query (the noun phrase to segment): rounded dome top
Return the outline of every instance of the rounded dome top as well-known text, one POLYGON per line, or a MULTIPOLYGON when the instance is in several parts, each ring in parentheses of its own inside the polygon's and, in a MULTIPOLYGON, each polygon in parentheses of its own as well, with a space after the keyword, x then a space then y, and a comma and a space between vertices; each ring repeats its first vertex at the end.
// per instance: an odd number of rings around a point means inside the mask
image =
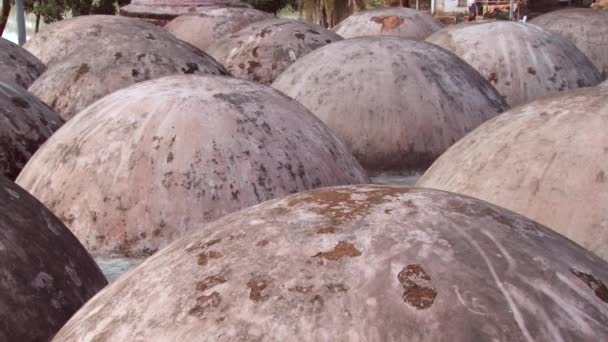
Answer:
POLYGON ((388 8, 381 8, 357 12, 351 15, 337 25, 333 31, 345 38, 349 38, 365 36, 384 35, 398 36, 414 40, 423 40, 436 31, 446 26, 429 14, 408 8, 400 7, 390 7, 388 8))
POLYGON ((60 221, 39 202, 25 191, 6 178, 0 175, 0 322, 0 341, 48 341, 84 303, 108 283, 91 257, 78 241, 60 221))
POLYGON ((608 158, 608 137, 605 133, 608 129, 608 89, 600 87, 582 89, 542 99, 504 113, 476 129, 457 143, 439 158, 422 177, 417 185, 461 193, 479 198, 522 214, 555 230, 608 260, 608 158))
POLYGON ((608 336, 608 264, 554 232, 509 211, 469 197, 426 189, 357 186, 324 189, 296 194, 280 200, 271 201, 222 218, 177 241, 105 289, 73 317, 56 336, 55 342, 99 339, 162 341, 288 341, 497 341, 607 340, 608 336))
POLYGON ((128 17, 140 18, 155 24, 162 25, 181 15, 207 11, 208 9, 233 7, 248 8, 253 8, 249 4, 236 0, 134 0, 127 5, 120 8, 120 15, 128 17))
POLYGON ((508 103, 512 106, 524 104, 554 92, 597 85, 602 77, 589 59, 571 42, 557 34, 548 32, 534 25, 512 22, 496 21, 477 25, 463 25, 438 31, 426 39, 426 41, 450 50, 472 66, 494 85, 499 92, 506 97, 508 103))
POLYGON ((237 77, 268 85, 290 65, 303 56, 320 47, 342 39, 340 36, 320 26, 287 19, 270 19, 251 24, 233 34, 220 39, 209 47, 208 52, 228 69, 231 74, 237 77))
POLYGON ((187 42, 202 50, 206 50, 212 43, 225 36, 234 33, 252 23, 263 20, 272 18, 271 14, 254 9, 244 8, 218 8, 206 11, 202 13, 182 15, 174 19, 165 26, 167 30, 178 38, 187 42))
POLYGON ((190 229, 236 210, 279 196, 317 187, 368 182, 366 174, 348 150, 327 127, 298 103, 273 89, 255 83, 226 77, 196 76, 169 76, 135 85, 108 95, 81 112, 57 131, 30 161, 17 179, 19 183, 43 202, 62 219, 94 255, 147 256, 190 229))
POLYGON ((557 33, 565 37, 571 41, 591 60, 602 75, 604 79, 608 78, 608 11, 596 10, 588 8, 573 8, 550 12, 530 20, 529 23, 539 26, 548 31, 557 33))
POLYGON ((38 148, 63 124, 63 120, 49 107, 24 89, 13 84, 0 81, 0 174, 14 180, 26 163, 38 148))
POLYGON ((112 92, 138 82, 174 74, 227 74, 224 68, 212 58, 198 49, 176 38, 165 30, 144 21, 114 16, 83 16, 55 24, 42 33, 46 36, 33 38, 29 49, 43 55, 48 51, 58 50, 52 56, 46 55, 45 59, 54 60, 49 68, 30 88, 31 92, 53 108, 66 120, 96 100, 112 92))
POLYGON ((273 86, 300 102, 329 126, 347 144, 364 167, 373 172, 385 171, 416 172, 424 171, 436 158, 452 144, 478 125, 507 109, 507 105, 495 89, 476 71, 452 53, 425 42, 417 42, 398 37, 376 36, 350 39, 328 45, 309 54, 295 63, 274 82, 273 86))
POLYGON ((24 88, 28 88, 32 82, 44 72, 46 68, 44 64, 34 56, 21 47, 5 39, 0 37, 0 82, 5 82, 12 83, 24 88))

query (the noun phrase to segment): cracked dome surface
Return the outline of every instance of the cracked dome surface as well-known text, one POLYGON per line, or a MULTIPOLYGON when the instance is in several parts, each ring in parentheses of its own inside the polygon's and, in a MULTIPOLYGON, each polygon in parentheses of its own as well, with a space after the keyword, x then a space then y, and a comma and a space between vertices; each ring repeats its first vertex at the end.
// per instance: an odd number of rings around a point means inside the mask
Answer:
POLYGON ((592 87, 547 97, 504 113, 479 127, 458 142, 441 156, 418 181, 417 185, 470 195, 512 210, 552 228, 608 261, 608 158, 608 138, 605 133, 608 129, 608 87, 592 87))
POLYGON ((203 227, 175 242, 105 289, 81 309, 55 337, 55 342, 103 339, 111 340, 182 341, 232 341, 236 340, 275 341, 297 340, 306 341, 463 341, 602 340, 608 338, 608 268, 606 263, 569 240, 538 224, 512 212, 472 198, 434 190, 361 185, 329 188, 300 193, 233 213, 203 227))
POLYGON ((226 70, 215 60, 195 47, 176 38, 164 29, 141 20, 114 16, 95 15, 93 16, 80 16, 53 24, 37 35, 28 44, 27 49, 49 64, 49 69, 33 83, 29 90, 56 111, 66 120, 95 101, 108 94, 138 82, 176 74, 210 74, 227 75, 226 70))
POLYGON ((255 22, 273 18, 271 14, 254 9, 244 8, 233 8, 228 7, 208 10, 203 13, 181 15, 170 22, 165 27, 167 30, 178 38, 191 44, 204 51, 212 44, 221 38, 236 32, 250 24, 255 22))
POLYGON ((567 39, 555 33, 546 31, 538 26, 514 22, 496 21, 482 24, 448 27, 436 32, 425 40, 430 43, 435 44, 454 53, 472 66, 494 85, 511 106, 521 105, 556 92, 597 85, 601 80, 601 74, 586 55, 567 39))
POLYGON ((573 42, 594 64, 601 74, 603 79, 608 78, 608 12, 604 11, 587 8, 571 8, 547 13, 530 20, 529 23, 539 26, 545 30, 557 33, 573 42))
POLYGON ((30 93, 17 85, 0 81, 0 174, 14 180, 29 159, 37 150, 64 122, 59 115, 30 93))
POLYGON ((141 83, 113 93, 96 102, 69 121, 51 137, 26 166, 18 178, 18 183, 47 205, 74 233, 94 256, 148 256, 191 229, 236 210, 273 198, 309 189, 326 186, 369 182, 367 175, 346 147, 324 124, 297 102, 271 88, 247 81, 220 76, 183 75, 167 77, 141 83))
POLYGON ((333 31, 346 39, 350 38, 366 36, 383 35, 398 36, 409 39, 416 40, 423 40, 439 29, 446 26, 427 13, 408 8, 398 7, 392 7, 390 8, 381 8, 357 12, 349 16, 332 29, 333 31))
POLYGON ((86 301, 105 286, 107 282, 102 273, 86 250, 62 223, 38 201, 11 181, 0 174, 0 341, 48 341, 86 301))
POLYGON ((445 150, 464 135, 482 123, 509 108, 505 101, 489 82, 480 74, 452 53, 428 43, 411 41, 400 37, 376 36, 349 39, 328 45, 312 52, 295 63, 276 79, 272 86, 300 102, 324 122, 347 144, 364 167, 372 173, 384 172, 415 173, 424 171, 445 150))
POLYGON ((24 88, 28 88, 34 81, 37 78, 45 71, 46 67, 43 63, 25 49, 10 41, 0 37, 0 82, 12 83, 24 88))
POLYGON ((303 56, 318 48, 343 39, 340 36, 318 25, 310 24, 294 20, 284 19, 269 19, 251 24, 233 34, 226 36, 208 47, 208 53, 222 63, 233 76, 268 85, 287 68, 303 56))

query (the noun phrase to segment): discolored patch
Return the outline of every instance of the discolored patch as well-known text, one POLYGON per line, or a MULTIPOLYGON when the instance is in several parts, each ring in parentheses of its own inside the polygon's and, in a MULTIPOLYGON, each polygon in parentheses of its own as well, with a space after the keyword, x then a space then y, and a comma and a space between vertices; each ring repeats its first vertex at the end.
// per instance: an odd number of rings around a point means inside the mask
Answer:
POLYGON ((313 288, 313 286, 305 286, 297 285, 297 286, 288 289, 290 290, 288 291, 295 292, 306 294, 311 292, 313 288))
POLYGON ((342 191, 317 191, 308 193, 289 199, 287 205, 290 207, 306 204, 315 204, 319 206, 308 209, 330 220, 329 226, 338 226, 342 224, 353 220, 359 217, 364 216, 375 206, 388 202, 402 194, 412 191, 406 188, 389 188, 379 187, 371 191, 361 193, 361 195, 366 197, 365 200, 352 200, 350 192, 342 191))
POLYGON ((21 97, 11 97, 11 101, 15 106, 26 109, 30 107, 29 103, 23 98, 21 97))
POLYGON ((536 75, 537 72, 536 71, 533 67, 528 67, 527 72, 528 70, 528 73, 532 75, 536 75))
POLYGON ((256 245, 256 246, 261 247, 262 247, 266 246, 269 242, 266 240, 261 240, 257 242, 256 245))
POLYGON ((249 296, 252 301, 257 302, 264 301, 268 299, 269 295, 267 288, 269 286, 270 280, 269 278, 264 276, 256 275, 251 278, 247 283, 247 287, 250 288, 250 296, 249 296))
POLYGON ((222 257, 222 253, 215 251, 210 251, 206 252, 203 252, 198 255, 198 264, 204 266, 212 259, 218 259, 222 257))
POLYGON ((571 272, 585 283, 589 288, 593 290, 594 294, 601 300, 606 303, 608 303, 608 289, 605 284, 601 281, 597 279, 592 275, 570 268, 571 272))
POLYGON ((404 19, 400 17, 396 16, 388 16, 386 17, 374 17, 370 18, 370 21, 372 21, 382 25, 381 27, 381 31, 382 33, 395 29, 399 27, 404 23, 404 19))
POLYGON ((348 291, 344 284, 340 283, 333 283, 326 285, 326 287, 330 293, 344 293, 348 291))
POLYGON ((493 83, 498 83, 498 78, 496 73, 494 72, 490 73, 490 74, 488 78, 488 82, 489 81, 493 83))
POLYGON ((196 306, 189 310, 189 315, 198 315, 203 314, 214 308, 216 308, 220 305, 221 301, 221 297, 218 292, 214 292, 209 295, 205 295, 201 296, 196 299, 196 306))
POLYGON ((437 295, 437 291, 433 288, 430 277, 420 265, 412 264, 414 265, 409 265, 400 272, 397 277, 404 290, 403 297, 404 302, 409 304, 418 309, 427 309, 432 306, 437 295))
POLYGON ((82 76, 90 71, 90 68, 88 64, 84 63, 82 63, 76 73, 76 75, 74 79, 74 82, 77 82, 80 78, 82 76))
POLYGON ((336 230, 335 227, 329 226, 327 227, 321 228, 316 231, 317 234, 335 234, 336 230))
POLYGON ((345 257, 356 257, 361 255, 361 251, 357 250, 355 246, 345 241, 340 241, 332 251, 324 252, 320 252, 313 256, 323 258, 329 260, 338 260, 345 257))
POLYGON ((200 280, 197 284, 196 282, 196 290, 202 292, 212 288, 220 284, 224 284, 227 280, 224 275, 220 274, 216 274, 218 275, 214 275, 207 277, 201 281, 200 280))

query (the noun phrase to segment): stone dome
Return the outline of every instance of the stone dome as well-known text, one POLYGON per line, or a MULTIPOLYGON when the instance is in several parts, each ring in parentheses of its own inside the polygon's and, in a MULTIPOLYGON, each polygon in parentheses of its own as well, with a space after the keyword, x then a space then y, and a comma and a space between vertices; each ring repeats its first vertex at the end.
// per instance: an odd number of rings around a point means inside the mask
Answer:
POLYGON ((28 88, 34 81, 37 78, 44 72, 46 68, 44 64, 34 56, 21 47, 3 38, 0 38, 0 82, 7 82, 12 83, 24 88, 28 88))
POLYGON ((105 95, 138 82, 175 74, 227 74, 224 68, 212 58, 198 49, 176 38, 164 29, 137 19, 122 18, 118 16, 81 16, 52 27, 45 32, 49 38, 45 40, 44 36, 34 45, 29 46, 30 51, 34 51, 34 46, 41 51, 53 50, 54 46, 63 46, 62 50, 53 55, 57 62, 50 63, 49 69, 32 84, 30 91, 54 109, 66 120, 105 95))
POLYGON ((107 281, 91 257, 78 241, 62 223, 39 202, 25 191, 6 178, 0 175, 0 322, 0 341, 48 341, 83 304, 106 285, 107 281))
POLYGON ((268 85, 289 66, 303 56, 320 47, 342 39, 340 36, 320 26, 287 19, 270 19, 254 23, 233 34, 220 39, 208 48, 208 53, 225 66, 231 74, 237 77, 268 85))
POLYGON ((445 190, 465 194, 488 201, 514 211, 546 225, 608 260, 608 160, 606 156, 608 150, 608 90, 602 86, 578 90, 545 98, 507 112, 479 127, 457 143, 438 159, 416 184, 420 186, 445 190))
POLYGON ((388 8, 380 8, 357 12, 348 17, 336 26, 333 31, 345 38, 351 38, 365 36, 385 35, 398 36, 417 41, 425 39, 436 31, 446 26, 428 13, 417 11, 413 9, 401 7, 390 7, 388 8))
POLYGON ((530 20, 529 23, 539 26, 545 30, 557 33, 570 40, 591 60, 602 75, 603 80, 608 78, 608 11, 596 10, 588 8, 573 8, 550 12, 530 20))
POLYGON ((593 64, 574 44, 557 34, 548 32, 534 25, 504 21, 497 21, 476 25, 465 25, 438 31, 425 40, 453 52, 476 69, 495 86, 511 106, 521 105, 555 92, 597 85, 601 79, 600 74, 593 64))
POLYGON ((223 37, 236 32, 248 25, 255 22, 272 18, 271 14, 253 9, 245 8, 218 8, 206 11, 202 13, 182 15, 169 22, 165 27, 167 30, 178 38, 191 44, 202 50, 205 50, 214 42, 223 37))
POLYGON ((409 173, 423 171, 443 152, 456 141, 477 126, 508 108, 500 94, 476 71, 452 53, 425 42, 417 42, 398 37, 376 36, 344 40, 314 51, 291 66, 274 82, 273 86, 300 102, 329 126, 347 144, 364 167, 370 172, 393 171, 409 173))
POLYGON ((49 107, 24 89, 14 84, 0 81, 0 174, 13 180, 15 179, 25 164, 41 145, 63 124, 63 120, 49 107))
POLYGON ((216 219, 228 213, 273 198, 316 187, 369 182, 365 172, 346 148, 325 125, 298 103, 273 89, 251 82, 225 77, 187 75, 168 77, 146 82, 118 91, 105 97, 81 112, 57 131, 30 161, 19 176, 18 183, 47 205, 74 233, 94 256, 148 256, 198 224, 216 219))
POLYGON ((251 6, 238 0, 133 0, 127 5, 120 8, 120 15, 128 17, 139 18, 160 26, 167 24, 168 22, 181 15, 208 11, 206 10, 217 8, 237 7, 244 8, 251 8, 251 6))
POLYGON ((81 309, 55 337, 55 342, 104 339, 126 341, 139 339, 147 341, 577 341, 600 341, 608 339, 608 264, 559 234, 509 211, 472 198, 433 190, 374 186, 356 186, 324 189, 297 194, 238 212, 207 225, 171 245, 105 289, 81 309))

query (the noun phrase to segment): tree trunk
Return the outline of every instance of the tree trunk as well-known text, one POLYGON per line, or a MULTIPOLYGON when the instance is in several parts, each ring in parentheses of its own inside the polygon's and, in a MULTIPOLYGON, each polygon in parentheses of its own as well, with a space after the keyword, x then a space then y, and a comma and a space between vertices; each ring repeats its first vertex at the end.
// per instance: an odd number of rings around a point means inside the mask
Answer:
POLYGON ((40 22, 41 18, 41 16, 38 12, 38 14, 36 14, 35 31, 35 33, 38 33, 39 31, 40 22))
POLYGON ((2 0, 2 12, 0 15, 0 35, 1 37, 3 33, 9 18, 10 11, 11 9, 10 0, 2 0))

